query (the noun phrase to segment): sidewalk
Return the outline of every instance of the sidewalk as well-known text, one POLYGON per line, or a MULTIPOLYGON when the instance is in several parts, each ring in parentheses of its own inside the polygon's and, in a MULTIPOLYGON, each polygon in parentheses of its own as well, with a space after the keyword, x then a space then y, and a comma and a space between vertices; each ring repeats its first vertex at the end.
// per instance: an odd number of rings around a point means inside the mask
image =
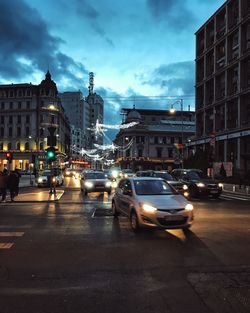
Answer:
POLYGON ((241 185, 241 189, 240 186, 237 184, 230 184, 224 183, 223 186, 223 193, 225 193, 239 195, 243 196, 248 197, 250 198, 250 186, 247 186, 241 185))

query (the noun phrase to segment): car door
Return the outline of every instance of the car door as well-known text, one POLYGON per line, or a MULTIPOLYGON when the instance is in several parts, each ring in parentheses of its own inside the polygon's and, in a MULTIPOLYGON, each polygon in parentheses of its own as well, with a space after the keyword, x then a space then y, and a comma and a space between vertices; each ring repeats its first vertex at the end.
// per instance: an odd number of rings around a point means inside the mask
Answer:
POLYGON ((121 206, 124 213, 125 214, 128 216, 130 215, 130 208, 133 201, 132 198, 133 195, 131 182, 130 180, 126 180, 124 183, 122 191, 121 206))

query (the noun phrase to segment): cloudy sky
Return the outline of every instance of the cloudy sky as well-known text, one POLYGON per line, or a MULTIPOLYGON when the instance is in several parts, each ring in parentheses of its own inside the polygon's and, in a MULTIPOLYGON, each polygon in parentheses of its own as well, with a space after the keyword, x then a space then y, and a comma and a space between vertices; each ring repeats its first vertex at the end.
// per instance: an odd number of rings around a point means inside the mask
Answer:
POLYGON ((178 98, 184 98, 184 110, 189 105, 194 109, 194 86, 195 32, 225 1, 221 0, 56 0, 0 0, 1 17, 0 22, 0 84, 26 82, 39 83, 44 77, 48 67, 60 92, 65 91, 80 90, 87 96, 88 74, 91 70, 95 75, 95 91, 103 97, 105 102, 105 116, 106 122, 115 123, 120 120, 120 107, 132 107, 134 102, 137 107, 152 108, 165 108, 178 98))

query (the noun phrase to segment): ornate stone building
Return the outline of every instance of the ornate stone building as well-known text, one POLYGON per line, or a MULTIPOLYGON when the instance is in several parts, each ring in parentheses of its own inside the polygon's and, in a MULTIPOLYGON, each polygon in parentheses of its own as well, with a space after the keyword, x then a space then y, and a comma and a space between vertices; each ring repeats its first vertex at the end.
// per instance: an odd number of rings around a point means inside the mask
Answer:
POLYGON ((63 108, 58 97, 58 93, 56 83, 51 79, 51 75, 48 70, 43 81, 38 85, 34 85, 30 83, 2 85, 0 85, 0 170, 7 166, 6 151, 13 151, 13 160, 9 168, 17 168, 25 170, 35 166, 37 170, 45 166, 45 150, 47 146, 48 127, 56 127, 55 135, 57 139, 58 159, 59 163, 66 157, 69 151, 70 141, 70 125, 63 108))

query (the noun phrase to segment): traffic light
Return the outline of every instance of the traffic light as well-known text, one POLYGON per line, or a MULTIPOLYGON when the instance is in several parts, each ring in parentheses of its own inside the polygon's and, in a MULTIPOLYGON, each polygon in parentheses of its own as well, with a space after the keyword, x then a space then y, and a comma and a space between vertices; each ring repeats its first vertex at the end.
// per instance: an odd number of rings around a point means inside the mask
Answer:
POLYGON ((10 161, 8 162, 11 163, 13 159, 13 153, 11 152, 7 152, 6 155, 6 160, 10 161))
POLYGON ((56 152, 54 147, 49 147, 46 152, 46 158, 48 162, 52 162, 56 160, 56 152))

